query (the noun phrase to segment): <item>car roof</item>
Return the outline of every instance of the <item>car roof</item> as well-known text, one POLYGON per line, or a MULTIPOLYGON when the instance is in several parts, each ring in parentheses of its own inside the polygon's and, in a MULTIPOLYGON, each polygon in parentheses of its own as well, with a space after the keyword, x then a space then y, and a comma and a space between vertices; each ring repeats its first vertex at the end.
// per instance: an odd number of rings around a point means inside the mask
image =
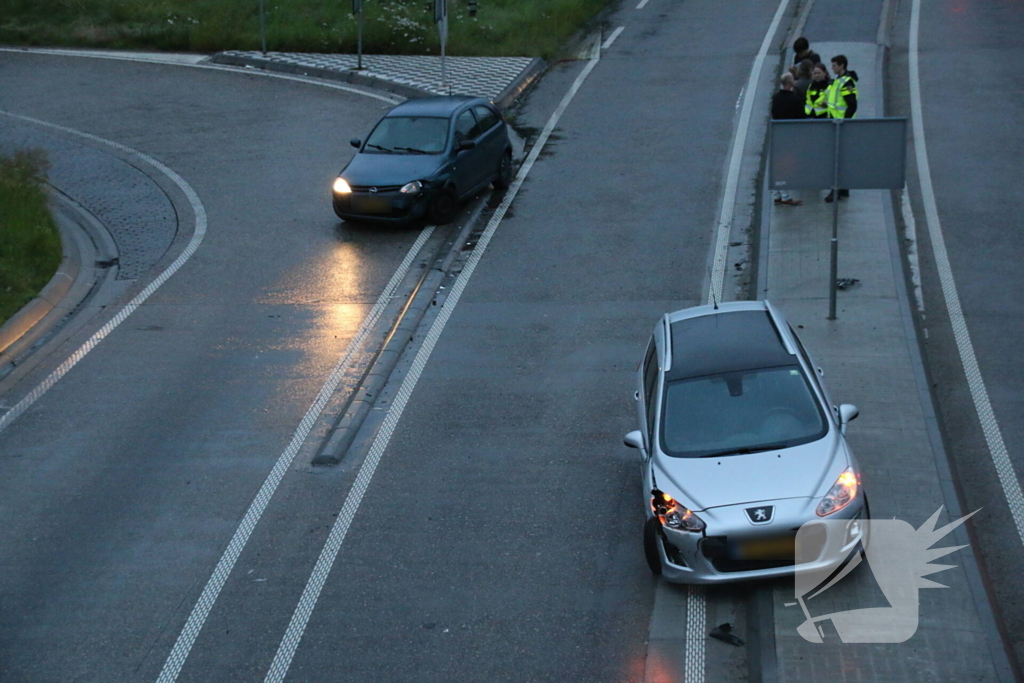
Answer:
POLYGON ((397 116, 411 116, 448 117, 467 103, 475 102, 486 104, 486 99, 470 96, 454 95, 456 96, 440 96, 411 99, 397 106, 387 113, 386 117, 397 116))
POLYGON ((716 307, 708 306, 690 309, 666 316, 671 336, 671 367, 666 370, 666 380, 670 381, 738 371, 800 364, 797 358, 787 347, 775 325, 771 309, 761 302, 737 302, 716 307))

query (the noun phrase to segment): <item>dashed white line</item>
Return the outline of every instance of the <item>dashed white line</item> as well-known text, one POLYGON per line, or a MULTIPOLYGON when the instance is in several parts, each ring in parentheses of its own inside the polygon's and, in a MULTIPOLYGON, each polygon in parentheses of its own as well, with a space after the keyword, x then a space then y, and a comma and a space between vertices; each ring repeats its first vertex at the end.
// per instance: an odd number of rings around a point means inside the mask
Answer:
POLYGON ((392 403, 376 437, 336 520, 295 610, 265 679, 265 683, 280 683, 285 677, 325 583, 338 555, 349 528, 384 452, 435 346, 497 228, 562 115, 598 61, 596 57, 589 61, 550 118, 505 196, 490 220, 419 349, 392 403))
POLYGON ((692 585, 688 587, 687 600, 686 629, 686 642, 684 683, 703 683, 704 678, 705 658, 704 637, 706 616, 705 599, 703 587, 698 585, 692 585))
POLYGON ((641 0, 635 9, 639 10, 642 9, 648 4, 649 0, 641 0))
POLYGON ((383 313, 393 293, 407 273, 416 256, 433 232, 435 226, 428 226, 421 232, 359 328, 299 425, 286 449, 282 453, 252 502, 202 592, 165 663, 157 683, 170 683, 176 679, 218 596, 255 527, 303 442, 348 369, 351 360, 383 313))
POLYGON ((612 34, 606 39, 602 46, 602 48, 606 50, 610 48, 610 47, 616 39, 622 32, 624 29, 623 25, 614 30, 612 34))
POLYGON ((908 258, 911 274, 911 281, 913 289, 913 294, 919 313, 924 313, 924 303, 921 285, 921 277, 917 236, 916 229, 916 224, 909 198, 908 188, 904 186, 901 195, 901 211, 906 233, 908 258))
POLYGON ((87 139, 113 148, 141 160, 169 178, 184 194, 188 200, 195 216, 195 229, 189 242, 180 255, 146 287, 129 302, 44 380, 0 418, 0 431, 2 431, 22 414, 51 388, 107 336, 126 319, 168 279, 188 261, 198 248, 205 236, 207 227, 207 217, 205 209, 197 194, 186 181, 171 169, 155 159, 124 145, 87 133, 56 124, 0 110, 0 115, 87 139))
POLYGON ((932 183, 924 133, 920 84, 919 49, 920 0, 913 0, 909 44, 910 53, 909 68, 911 106, 916 160, 926 220, 941 288, 958 350, 963 365, 969 388, 990 454, 1020 538, 1024 543, 1024 495, 1010 459, 983 380, 962 310, 943 235, 932 183))

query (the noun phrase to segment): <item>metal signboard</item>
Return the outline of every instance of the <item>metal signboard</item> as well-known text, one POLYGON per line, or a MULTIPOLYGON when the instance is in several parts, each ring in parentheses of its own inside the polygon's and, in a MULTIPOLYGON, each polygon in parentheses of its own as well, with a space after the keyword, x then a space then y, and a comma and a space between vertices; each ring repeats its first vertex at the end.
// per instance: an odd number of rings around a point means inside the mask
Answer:
POLYGON ((839 139, 839 187, 850 189, 901 189, 905 182, 907 123, 906 118, 879 118, 875 119, 854 119, 841 123, 839 139))

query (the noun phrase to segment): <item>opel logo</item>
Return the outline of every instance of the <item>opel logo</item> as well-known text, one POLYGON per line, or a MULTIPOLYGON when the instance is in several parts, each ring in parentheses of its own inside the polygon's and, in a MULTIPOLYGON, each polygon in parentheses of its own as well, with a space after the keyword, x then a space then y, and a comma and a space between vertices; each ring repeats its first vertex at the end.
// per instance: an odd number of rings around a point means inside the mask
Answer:
POLYGON ((370 187, 369 190, 370 193, 377 193, 378 191, 377 187, 370 187))

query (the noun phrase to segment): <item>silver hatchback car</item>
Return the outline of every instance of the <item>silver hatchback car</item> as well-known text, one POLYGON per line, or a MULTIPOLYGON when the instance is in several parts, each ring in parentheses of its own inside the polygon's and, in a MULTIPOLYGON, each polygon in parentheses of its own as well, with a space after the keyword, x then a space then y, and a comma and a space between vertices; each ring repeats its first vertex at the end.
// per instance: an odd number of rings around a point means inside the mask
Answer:
POLYGON ((645 520, 644 549, 651 571, 678 583, 707 584, 786 575, 794 571, 796 534, 802 525, 823 520, 849 520, 845 535, 828 534, 823 523, 802 532, 800 541, 819 543, 821 549, 801 547, 801 569, 823 567, 852 552, 864 539, 869 511, 859 468, 845 440, 846 425, 859 414, 855 405, 834 406, 821 380, 821 374, 786 320, 768 301, 707 305, 666 314, 657 325, 637 374, 636 404, 639 429, 626 435, 625 444, 641 451, 645 520))

